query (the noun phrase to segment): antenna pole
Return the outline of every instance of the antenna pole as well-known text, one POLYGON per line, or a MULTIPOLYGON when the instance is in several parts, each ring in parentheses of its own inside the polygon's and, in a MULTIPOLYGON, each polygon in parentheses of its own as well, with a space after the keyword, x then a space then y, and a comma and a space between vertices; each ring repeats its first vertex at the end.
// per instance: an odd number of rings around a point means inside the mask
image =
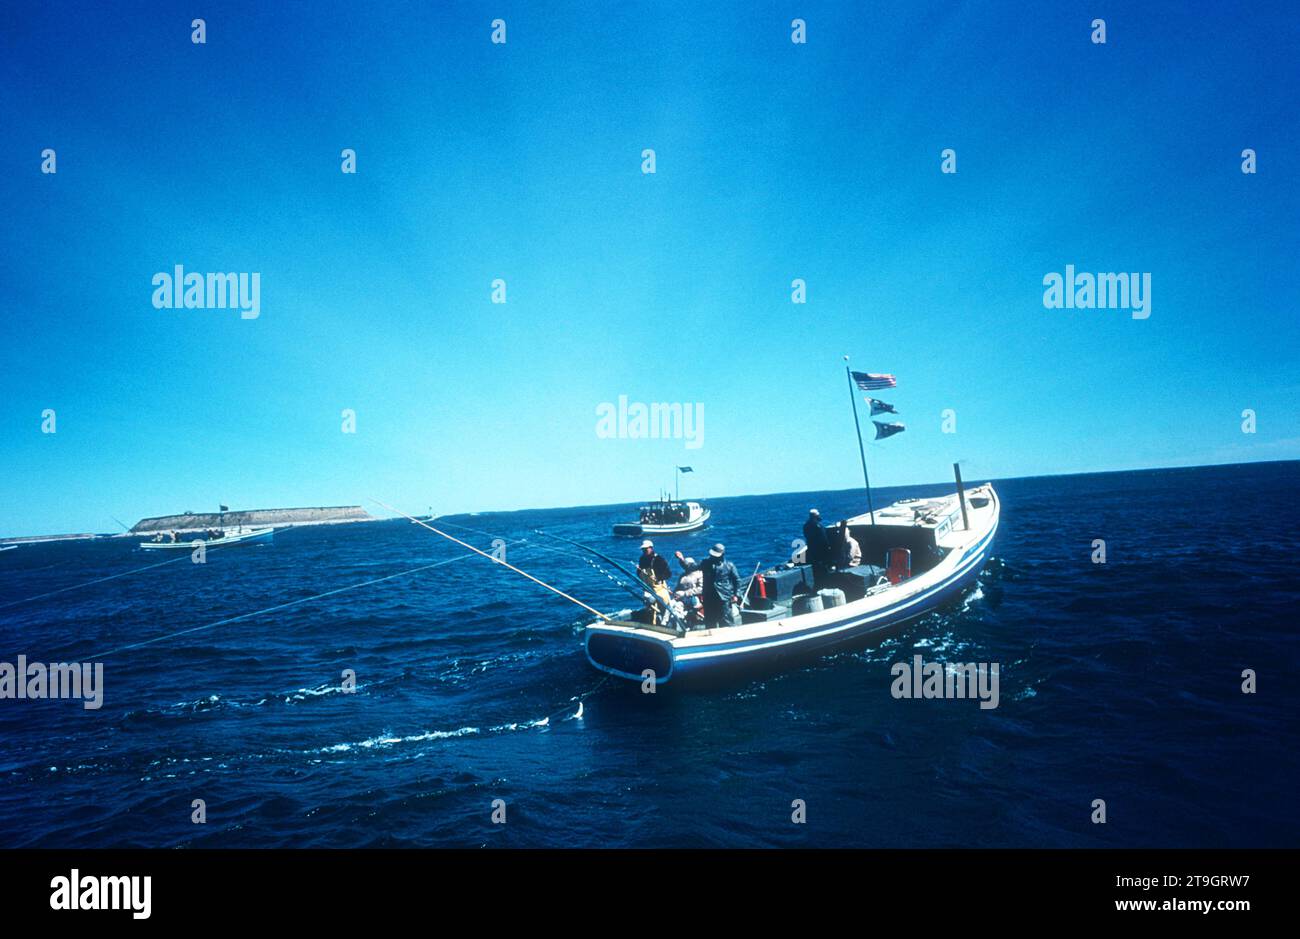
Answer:
POLYGON ((969 532, 969 525, 966 500, 959 463, 954 462, 953 467, 960 504, 963 522, 963 528, 969 532))

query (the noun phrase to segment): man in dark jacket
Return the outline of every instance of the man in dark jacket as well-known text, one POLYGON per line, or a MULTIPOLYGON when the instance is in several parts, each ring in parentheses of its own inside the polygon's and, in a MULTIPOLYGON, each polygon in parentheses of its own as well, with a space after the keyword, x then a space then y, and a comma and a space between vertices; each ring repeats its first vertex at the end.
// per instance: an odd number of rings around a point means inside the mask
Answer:
POLYGON ((647 594, 647 609, 652 611, 651 615, 657 618, 671 605, 671 596, 668 583, 671 573, 667 560, 655 552, 652 542, 647 539, 642 542, 642 554, 638 561, 638 573, 645 585, 649 587, 659 602, 657 603, 647 594))
POLYGON ((741 621, 737 606, 740 599, 740 575, 734 564, 725 558, 725 547, 719 543, 714 546, 700 566, 703 573, 703 592, 702 596, 705 625, 710 628, 726 625, 739 625, 741 621))
POLYGON ((666 559, 656 553, 654 549, 653 542, 647 539, 642 542, 642 554, 638 561, 638 570, 645 582, 651 586, 667 582, 671 575, 670 567, 666 559))
POLYGON ((810 510, 809 516, 803 527, 803 536, 807 547, 806 556, 807 562, 812 566, 815 586, 820 587, 824 584, 832 558, 831 546, 825 530, 821 524, 819 509, 814 508, 810 510))

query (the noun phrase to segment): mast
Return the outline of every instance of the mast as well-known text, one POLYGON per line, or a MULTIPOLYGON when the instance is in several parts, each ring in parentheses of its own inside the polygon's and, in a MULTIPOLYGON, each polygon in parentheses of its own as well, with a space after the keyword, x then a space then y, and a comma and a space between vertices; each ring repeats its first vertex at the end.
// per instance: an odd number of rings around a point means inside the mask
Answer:
POLYGON ((849 355, 844 355, 846 374, 850 389, 850 393, 862 467, 871 523, 874 525, 874 508, 872 502, 870 486, 864 448, 856 403, 856 387, 854 383, 849 365, 849 355))
POLYGON ((969 525, 965 493, 959 463, 954 461, 953 467, 958 495, 961 509, 963 524, 963 529, 969 531, 969 525))

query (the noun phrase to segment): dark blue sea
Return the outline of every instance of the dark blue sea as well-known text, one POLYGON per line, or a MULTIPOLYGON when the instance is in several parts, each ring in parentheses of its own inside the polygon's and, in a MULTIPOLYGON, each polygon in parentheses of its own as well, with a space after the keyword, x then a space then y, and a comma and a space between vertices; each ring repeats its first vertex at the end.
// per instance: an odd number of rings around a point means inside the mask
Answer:
MULTIPOLYGON (((0 700, 0 841, 4 847, 717 846, 1294 846, 1300 843, 1298 722, 1300 462, 997 480, 1004 513, 990 563, 966 597, 875 642, 791 671, 705 692, 648 694, 592 670, 581 651, 582 611, 503 569, 402 520, 285 530, 270 545, 210 551, 204 566, 142 552, 125 539, 31 545, 0 554, 0 661, 104 661, 104 707, 90 712, 74 701, 0 700), (919 654, 927 661, 1000 663, 1000 706, 986 711, 970 700, 895 700, 889 666, 919 654), (317 595, 444 561, 443 565, 314 599, 317 595), (1242 693, 1243 669, 1257 671, 1257 693, 1242 693), (491 823, 493 800, 506 801, 506 825, 491 823), (795 799, 806 803, 806 824, 790 821, 795 799), (342 693, 343 670, 356 672, 356 693, 342 693), (1092 563, 1096 538, 1106 540, 1106 564, 1092 563), (1105 800, 1107 823, 1091 821, 1096 799, 1105 800), (206 824, 191 821, 197 799, 206 803, 206 824)), ((607 534, 630 506, 451 516, 452 531, 484 549, 505 538, 510 562, 605 610, 626 607, 630 598, 566 546, 534 535, 538 527, 633 561, 637 542, 607 534)), ((742 572, 786 556, 810 505, 830 520, 863 510, 860 490, 713 499, 713 529, 660 543, 698 555, 721 539, 742 572)), ((878 491, 877 502, 951 491, 951 484, 878 491)))

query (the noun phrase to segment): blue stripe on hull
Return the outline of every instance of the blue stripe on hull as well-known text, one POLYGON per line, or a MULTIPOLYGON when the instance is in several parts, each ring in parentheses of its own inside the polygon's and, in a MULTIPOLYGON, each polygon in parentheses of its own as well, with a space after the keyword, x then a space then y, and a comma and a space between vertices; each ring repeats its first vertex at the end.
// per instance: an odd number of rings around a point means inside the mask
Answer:
MULTIPOLYGON (((673 658, 670 673, 659 678, 657 683, 664 685, 674 678, 681 682, 691 679, 701 680, 739 671, 767 670, 793 660, 804 660, 824 653, 834 647, 855 641, 925 615, 967 588, 983 569, 989 549, 998 528, 996 519, 988 533, 973 546, 947 579, 890 606, 864 614, 850 614, 846 619, 761 638, 730 641, 693 648, 676 649, 671 642, 647 637, 628 637, 629 648, 643 644, 671 651, 673 658)), ((639 681, 642 677, 597 662, 588 644, 587 653, 592 665, 604 672, 639 681)))
MULTIPOLYGON (((894 607, 886 607, 868 614, 866 619, 874 620, 890 616, 894 610, 909 609, 924 603, 937 593, 955 584, 960 584, 982 568, 985 553, 996 531, 996 527, 972 549, 972 553, 965 558, 948 580, 942 581, 914 596, 901 601, 894 607)), ((732 649, 742 649, 751 645, 789 644, 800 642, 816 633, 842 628, 842 624, 826 624, 784 634, 778 637, 770 637, 758 640, 751 639, 725 643, 711 644, 697 651, 688 650, 679 654, 678 662, 732 649)))
POLYGON ((836 629, 826 636, 802 639, 776 648, 761 645, 745 650, 743 642, 727 647, 736 650, 721 654, 708 654, 675 658, 672 675, 679 681, 716 672, 722 664, 728 669, 741 669, 774 663, 786 658, 812 656, 830 649, 871 635, 925 615, 967 588, 983 568, 985 556, 982 550, 962 574, 913 599, 924 598, 924 602, 876 614, 857 626, 839 629, 829 625, 820 629, 836 629))

